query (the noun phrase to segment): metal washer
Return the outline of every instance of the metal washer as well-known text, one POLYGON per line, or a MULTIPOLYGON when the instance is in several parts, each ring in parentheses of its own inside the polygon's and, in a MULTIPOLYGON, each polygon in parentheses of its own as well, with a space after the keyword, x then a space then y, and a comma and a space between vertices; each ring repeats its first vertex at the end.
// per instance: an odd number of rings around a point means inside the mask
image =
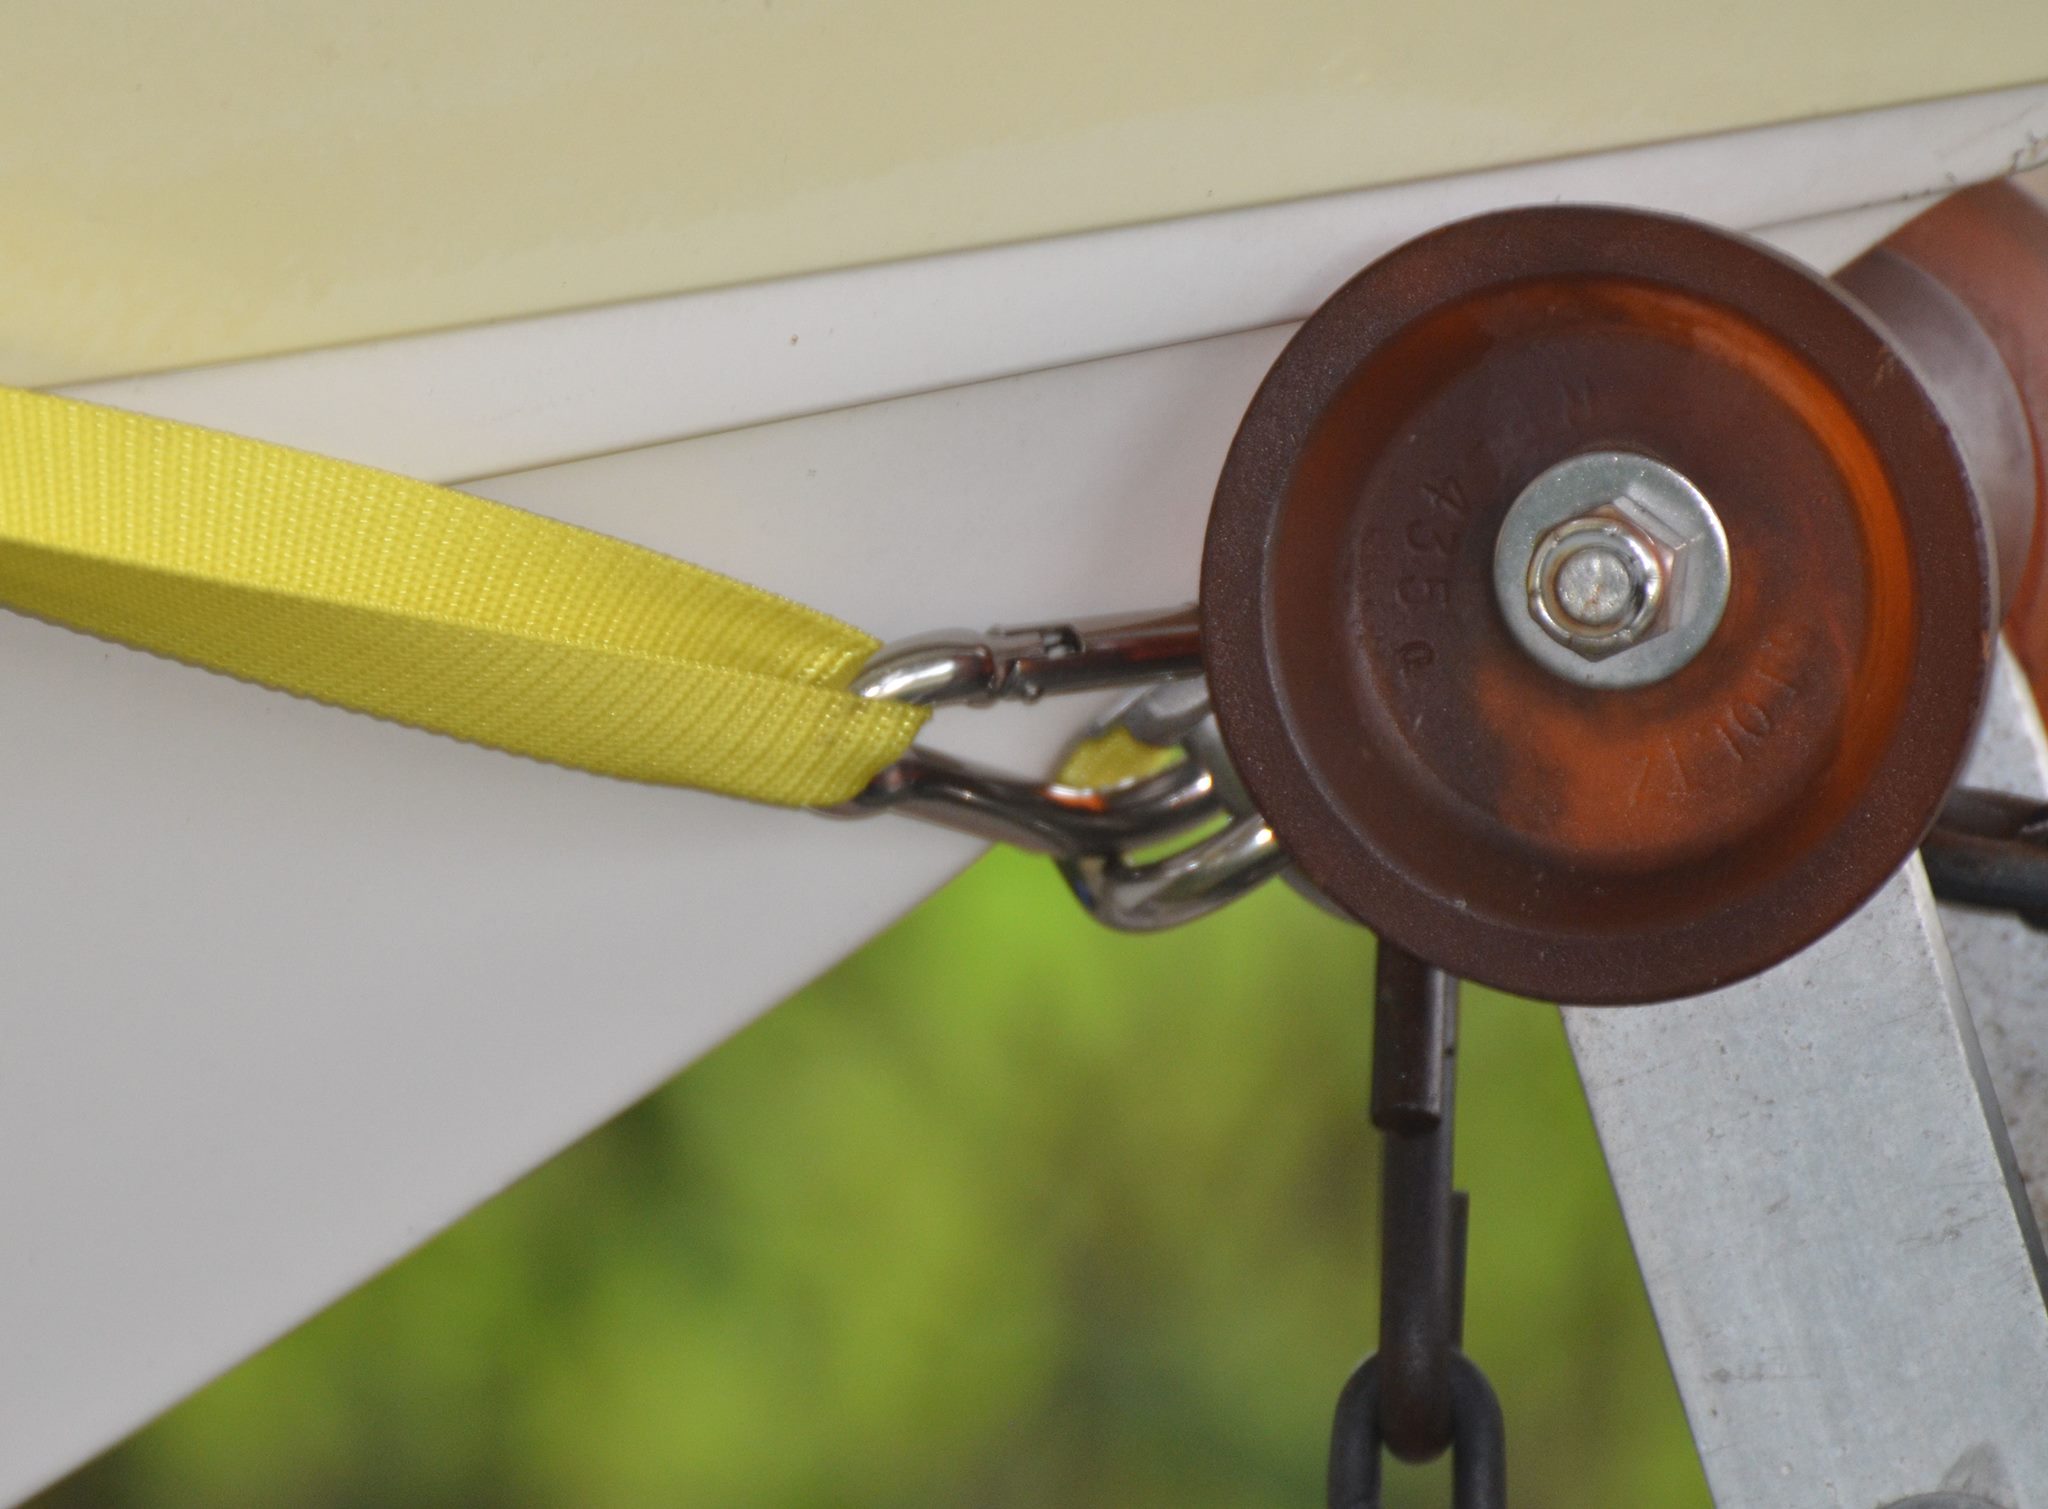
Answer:
POLYGON ((1544 668, 1577 685, 1617 689, 1644 686, 1667 679, 1699 655, 1723 619, 1730 590, 1731 572, 1727 534, 1709 501, 1681 472, 1649 457, 1623 451, 1599 451, 1570 457, 1537 477, 1512 503, 1497 538, 1493 561, 1495 594, 1510 633, 1544 668), (1557 526, 1584 515, 1589 507, 1610 500, 1622 500, 1656 519, 1680 544, 1659 613, 1667 627, 1601 658, 1589 658, 1551 635, 1532 611, 1530 571, 1542 539, 1557 526))

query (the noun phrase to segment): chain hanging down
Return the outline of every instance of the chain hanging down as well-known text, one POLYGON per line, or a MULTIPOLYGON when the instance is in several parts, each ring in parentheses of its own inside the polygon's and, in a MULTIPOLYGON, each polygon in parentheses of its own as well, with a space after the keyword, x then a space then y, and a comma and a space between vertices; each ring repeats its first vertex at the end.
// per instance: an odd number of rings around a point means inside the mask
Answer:
POLYGON ((1502 1509, 1506 1502, 1504 1422, 1498 1400, 1483 1373, 1462 1351, 1467 1198, 1453 1187, 1453 1137, 1458 981, 1383 940, 1377 962, 1371 1117, 1382 1138, 1380 1349, 1355 1371, 1340 1395, 1333 1430, 1328 1479, 1329 1509, 1380 1509, 1382 1451, 1418 1464, 1452 1453, 1454 1509, 1502 1509))

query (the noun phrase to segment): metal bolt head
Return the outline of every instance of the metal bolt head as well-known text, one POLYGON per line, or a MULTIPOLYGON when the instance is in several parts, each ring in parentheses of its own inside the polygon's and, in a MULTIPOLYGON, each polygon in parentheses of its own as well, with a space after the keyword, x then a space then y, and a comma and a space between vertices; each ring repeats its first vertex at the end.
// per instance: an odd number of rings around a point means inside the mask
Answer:
POLYGON ((1550 637, 1588 659, 1602 659, 1637 643, 1653 629, 1661 612, 1671 555, 1611 505, 1554 526, 1537 541, 1526 574, 1529 613, 1550 637))
POLYGON ((1531 655, 1559 676, 1586 686, 1622 687, 1648 684, 1671 675, 1695 656, 1718 625, 1728 597, 1729 567, 1726 538, 1711 507, 1691 482, 1669 466, 1629 452, 1598 452, 1569 458, 1533 481, 1511 506, 1496 543, 1495 589, 1511 632, 1531 655))
POLYGON ((1613 632, 1661 597, 1661 572, 1653 575, 1635 568, 1632 552, 1603 541, 1588 542, 1565 556, 1543 580, 1547 597, 1579 631, 1613 632))

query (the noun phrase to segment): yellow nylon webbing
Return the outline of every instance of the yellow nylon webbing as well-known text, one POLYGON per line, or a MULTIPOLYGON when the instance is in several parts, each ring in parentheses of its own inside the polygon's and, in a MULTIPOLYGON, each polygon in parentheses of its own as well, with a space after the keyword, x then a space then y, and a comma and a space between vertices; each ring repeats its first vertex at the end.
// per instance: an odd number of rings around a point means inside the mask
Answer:
POLYGON ((617 540, 431 484, 259 442, 45 395, 0 388, 0 605, 265 685, 504 750, 624 779, 696 787, 787 806, 845 801, 908 747, 928 710, 856 697, 844 689, 878 643, 832 618, 716 574, 617 540))

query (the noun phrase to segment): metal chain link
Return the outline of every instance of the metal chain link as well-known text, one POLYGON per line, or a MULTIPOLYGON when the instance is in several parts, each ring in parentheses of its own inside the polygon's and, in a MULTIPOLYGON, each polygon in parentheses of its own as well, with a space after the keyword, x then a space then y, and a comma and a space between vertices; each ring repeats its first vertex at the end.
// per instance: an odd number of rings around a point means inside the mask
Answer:
POLYGON ((1353 1374, 1340 1397, 1333 1429, 1328 1482, 1329 1509, 1379 1509, 1382 1452, 1416 1463, 1453 1455, 1453 1509, 1505 1509, 1505 1431, 1499 1403, 1483 1372, 1462 1352, 1467 1200, 1452 1184, 1458 981, 1383 940, 1376 965, 1371 1117, 1382 1138, 1380 1349, 1353 1374))

